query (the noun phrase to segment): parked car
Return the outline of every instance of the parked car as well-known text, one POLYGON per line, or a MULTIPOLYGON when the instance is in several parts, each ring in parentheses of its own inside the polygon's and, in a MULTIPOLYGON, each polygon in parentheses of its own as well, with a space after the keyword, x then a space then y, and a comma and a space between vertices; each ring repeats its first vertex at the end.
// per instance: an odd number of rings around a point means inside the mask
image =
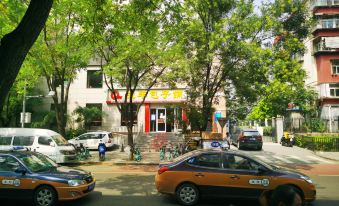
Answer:
POLYGON ((193 205, 197 203, 201 197, 206 196, 221 197, 257 199, 264 193, 269 193, 281 185, 290 185, 299 193, 303 202, 313 202, 316 198, 316 188, 312 181, 308 176, 294 171, 276 167, 249 156, 237 150, 231 150, 227 151, 226 150, 196 150, 185 154, 175 159, 171 162, 164 163, 160 163, 158 171, 155 177, 155 184, 158 192, 165 194, 175 195, 179 203, 183 205, 193 205))
POLYGON ((231 135, 231 143, 236 146, 239 148, 237 149, 247 148, 251 148, 255 149, 260 150, 262 149, 263 141, 261 134, 255 129, 245 128, 247 129, 237 128, 236 132, 235 133, 231 135))
POLYGON ((68 143, 66 139, 59 134, 51 130, 45 129, 18 128, 17 128, 0 128, 0 150, 6 151, 13 150, 14 147, 23 147, 34 152, 38 152, 43 154, 49 157, 58 163, 71 163, 77 161, 76 152, 73 146, 68 143))
POLYGON ((96 132, 91 132, 85 133, 68 141, 70 143, 77 147, 79 147, 81 143, 84 147, 85 147, 92 150, 97 150, 100 140, 105 144, 107 149, 112 149, 114 146, 112 133, 104 131, 98 131, 96 132))
POLYGON ((1 151, 0 154, 0 198, 8 198, 33 200, 35 206, 52 206, 56 204, 58 200, 71 200, 78 199, 85 196, 95 189, 95 180, 91 173, 81 170, 58 165, 46 156, 42 154, 28 151, 9 151, 5 152, 1 151))

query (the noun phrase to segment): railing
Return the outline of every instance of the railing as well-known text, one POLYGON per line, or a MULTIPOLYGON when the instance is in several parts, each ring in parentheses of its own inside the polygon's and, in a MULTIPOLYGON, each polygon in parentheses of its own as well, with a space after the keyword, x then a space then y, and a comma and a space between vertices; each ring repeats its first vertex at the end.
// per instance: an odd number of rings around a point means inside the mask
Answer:
POLYGON ((306 136, 300 135, 302 136, 296 136, 296 140, 295 141, 297 146, 309 149, 315 151, 327 151, 338 152, 339 150, 339 137, 323 136, 306 136))
POLYGON ((339 7, 339 0, 313 0, 311 4, 311 8, 313 9, 314 7, 325 6, 334 6, 338 5, 339 7))
POLYGON ((339 28, 339 19, 335 18, 331 19, 319 19, 317 25, 316 24, 316 29, 324 29, 339 28))

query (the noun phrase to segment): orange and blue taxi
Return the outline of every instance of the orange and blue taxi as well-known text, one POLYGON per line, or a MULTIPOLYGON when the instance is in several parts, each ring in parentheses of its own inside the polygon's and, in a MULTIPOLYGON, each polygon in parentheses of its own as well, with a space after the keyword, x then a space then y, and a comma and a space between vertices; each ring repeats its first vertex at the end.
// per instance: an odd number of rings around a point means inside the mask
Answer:
POLYGON ((250 157, 239 151, 200 150, 196 150, 179 157, 171 162, 161 163, 155 178, 155 184, 159 193, 175 195, 180 204, 185 205, 193 205, 197 203, 200 197, 205 196, 217 196, 235 198, 243 198, 258 199, 262 194, 271 192, 280 185, 289 185, 293 186, 303 199, 304 202, 310 202, 316 199, 316 189, 311 179, 307 176, 297 172, 284 169, 273 166, 259 160, 250 157))
POLYGON ((55 163, 50 159, 42 154, 25 151, 10 151, 6 152, 0 152, 0 198, 28 198, 34 200, 35 205, 40 206, 50 206, 55 204, 59 200, 72 200, 80 198, 86 195, 90 192, 94 190, 95 184, 95 180, 91 174, 81 170, 60 166, 55 163))

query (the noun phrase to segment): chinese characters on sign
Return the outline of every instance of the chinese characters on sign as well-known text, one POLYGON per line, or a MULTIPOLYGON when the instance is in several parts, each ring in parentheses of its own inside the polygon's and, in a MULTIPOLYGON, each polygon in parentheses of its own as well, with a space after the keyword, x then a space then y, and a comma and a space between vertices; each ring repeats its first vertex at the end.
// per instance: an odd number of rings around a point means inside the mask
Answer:
MULTIPOLYGON (((149 91, 145 100, 146 102, 149 101, 149 102, 162 101, 166 100, 169 101, 185 101, 186 99, 186 95, 184 90, 176 89, 178 90, 151 90, 149 91)), ((132 99, 137 102, 141 102, 146 95, 146 90, 138 90, 133 94, 132 99)), ((125 94, 126 90, 122 90, 118 91, 116 89, 115 93, 118 101, 123 101, 124 99, 125 94)), ((108 101, 109 102, 114 103, 115 99, 115 98, 111 91, 110 93, 108 101)), ((128 94, 127 96, 128 100, 130 98, 130 94, 128 94)))

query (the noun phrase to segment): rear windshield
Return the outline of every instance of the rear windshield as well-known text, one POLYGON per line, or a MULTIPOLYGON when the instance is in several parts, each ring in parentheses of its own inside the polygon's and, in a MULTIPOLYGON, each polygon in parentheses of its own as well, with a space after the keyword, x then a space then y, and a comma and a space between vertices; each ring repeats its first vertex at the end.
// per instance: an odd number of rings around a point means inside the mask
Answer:
POLYGON ((244 131, 244 136, 260 136, 260 133, 257 131, 244 131))
POLYGON ((0 145, 10 145, 11 143, 12 137, 4 136, 0 136, 0 145))
POLYGON ((34 140, 34 136, 15 136, 13 141, 13 145, 16 146, 31 146, 33 144, 34 140))

